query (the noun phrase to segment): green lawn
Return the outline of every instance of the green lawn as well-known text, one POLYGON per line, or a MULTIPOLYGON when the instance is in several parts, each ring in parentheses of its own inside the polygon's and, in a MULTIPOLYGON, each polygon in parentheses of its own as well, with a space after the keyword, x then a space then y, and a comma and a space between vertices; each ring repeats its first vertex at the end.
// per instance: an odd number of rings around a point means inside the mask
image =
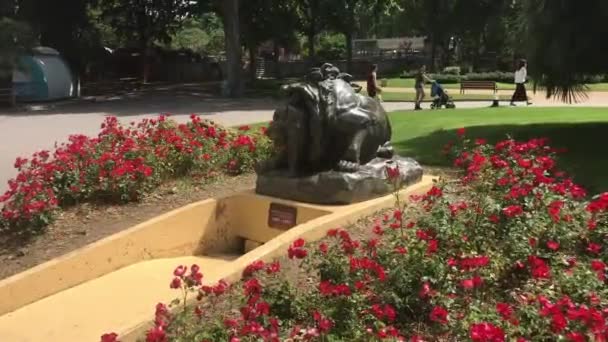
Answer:
POLYGON ((592 91, 607 91, 608 93, 608 83, 599 83, 595 84, 592 84, 588 85, 589 89, 592 91))
POLYGON ((576 181, 584 185, 592 192, 608 191, 608 154, 603 139, 608 131, 608 109, 596 108, 517 108, 501 107, 499 108, 465 109, 412 112, 391 112, 394 145, 400 154, 415 158, 425 165, 447 165, 447 162, 441 154, 442 146, 456 138, 456 129, 466 127, 469 136, 485 138, 492 142, 502 139, 509 135, 517 139, 525 139, 535 137, 549 137, 553 146, 569 149, 560 159, 562 168, 574 176, 576 181))

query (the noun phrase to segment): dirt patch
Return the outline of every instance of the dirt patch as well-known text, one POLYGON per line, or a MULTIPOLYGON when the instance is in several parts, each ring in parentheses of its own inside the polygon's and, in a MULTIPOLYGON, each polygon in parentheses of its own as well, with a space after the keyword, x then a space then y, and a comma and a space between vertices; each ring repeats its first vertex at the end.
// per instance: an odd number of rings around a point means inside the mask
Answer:
POLYGON ((49 226, 46 232, 25 242, 0 236, 0 261, 3 266, 0 270, 0 280, 54 258, 70 252, 93 242, 131 227, 161 214, 191 203, 209 198, 225 196, 254 187, 255 181, 255 174, 250 174, 236 177, 224 178, 206 183, 195 183, 191 181, 181 180, 170 182, 163 185, 140 202, 119 206, 85 204, 63 211, 55 222, 49 226))
MULTIPOLYGON (((54 223, 48 227, 46 232, 25 242, 0 236, 0 262, 4 265, 0 270, 0 279, 3 279, 54 258, 70 252, 93 242, 131 227, 161 214, 194 202, 209 198, 225 196, 254 187, 255 181, 255 174, 249 174, 236 177, 227 177, 206 183, 195 183, 191 181, 181 180, 170 182, 163 185, 140 202, 128 204, 124 206, 84 204, 63 211, 54 223)), ((453 176, 454 170, 448 168, 430 167, 425 167, 425 173, 449 178, 453 176)), ((359 239, 358 233, 369 227, 370 222, 365 220, 355 226, 359 229, 349 230, 359 239)))

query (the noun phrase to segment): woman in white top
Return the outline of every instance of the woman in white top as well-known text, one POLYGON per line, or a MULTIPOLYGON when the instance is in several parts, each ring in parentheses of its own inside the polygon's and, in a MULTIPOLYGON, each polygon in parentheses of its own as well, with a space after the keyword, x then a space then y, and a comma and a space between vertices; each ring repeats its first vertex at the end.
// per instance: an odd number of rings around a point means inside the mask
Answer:
POLYGON ((511 106, 515 106, 514 102, 519 101, 526 101, 529 106, 531 103, 528 99, 525 84, 527 80, 527 61, 523 59, 519 61, 518 69, 515 73, 515 79, 516 89, 512 97, 511 102, 511 106))

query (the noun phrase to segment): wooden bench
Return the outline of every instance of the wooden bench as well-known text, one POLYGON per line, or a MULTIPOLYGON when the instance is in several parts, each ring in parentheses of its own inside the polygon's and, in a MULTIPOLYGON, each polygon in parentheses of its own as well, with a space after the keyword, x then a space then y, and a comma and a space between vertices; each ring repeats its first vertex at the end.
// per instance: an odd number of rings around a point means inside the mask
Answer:
POLYGON ((494 93, 497 93, 497 86, 496 82, 492 81, 461 81, 460 93, 464 95, 465 89, 490 90, 493 90, 494 93))

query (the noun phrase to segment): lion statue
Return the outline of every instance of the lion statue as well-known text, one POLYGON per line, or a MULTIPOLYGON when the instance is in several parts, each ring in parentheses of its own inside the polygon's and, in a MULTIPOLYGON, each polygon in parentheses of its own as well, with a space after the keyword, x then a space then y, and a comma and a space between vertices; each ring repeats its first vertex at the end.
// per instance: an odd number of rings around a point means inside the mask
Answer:
POLYGON ((313 68, 304 82, 287 85, 281 88, 288 99, 285 106, 276 110, 267 132, 268 136, 273 142, 276 150, 272 158, 259 164, 256 171, 261 174, 276 170, 287 170, 289 175, 294 177, 326 171, 355 172, 363 165, 378 157, 390 158, 394 155, 390 143, 392 131, 390 122, 386 112, 378 101, 370 97, 359 94, 360 87, 351 84, 352 77, 339 71, 336 67, 326 64, 319 68, 313 68))

